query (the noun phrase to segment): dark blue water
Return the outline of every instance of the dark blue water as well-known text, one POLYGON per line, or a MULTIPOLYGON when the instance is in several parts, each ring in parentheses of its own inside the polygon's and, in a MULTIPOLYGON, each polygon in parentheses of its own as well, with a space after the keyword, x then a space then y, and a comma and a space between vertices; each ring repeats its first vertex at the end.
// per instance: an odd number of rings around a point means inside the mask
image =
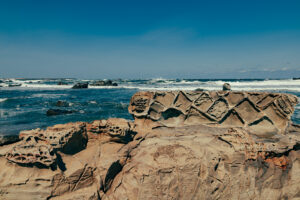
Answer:
POLYGON ((62 123, 80 121, 90 121, 98 119, 103 119, 111 117, 119 117, 129 119, 131 119, 131 115, 128 112, 128 108, 130 97, 138 90, 118 89, 99 89, 77 90, 68 89, 64 90, 7 90, 1 91, 0 98, 7 98, 7 100, 0 103, 0 134, 15 134, 24 129, 40 128, 44 128, 55 124, 62 123), (59 109, 76 111, 74 113, 65 115, 47 116, 46 113, 49 108, 54 109, 59 109), (59 99, 67 102, 71 105, 68 107, 57 107, 56 104, 59 99))
MULTIPOLYGON (((104 119, 112 117, 117 117, 131 119, 133 118, 128 112, 128 107, 131 96, 139 90, 192 90, 197 88, 201 88, 209 90, 221 89, 224 81, 220 80, 182 80, 176 79, 172 80, 160 79, 154 79, 150 80, 133 80, 123 81, 119 80, 119 87, 97 87, 77 90, 71 89, 72 83, 67 86, 57 86, 57 81, 48 80, 35 83, 28 83, 25 81, 20 81, 16 80, 17 83, 22 83, 22 87, 4 87, 0 87, 0 134, 16 134, 20 132, 18 131, 36 128, 44 128, 55 124, 79 121, 92 121, 98 119, 104 119), (56 109, 71 110, 76 112, 71 114, 52 116, 46 116, 47 109, 56 109), (56 107, 57 100, 65 101, 69 103, 69 107, 56 107)), ((300 98, 300 81, 286 80, 227 80, 232 86, 232 90, 250 90, 292 93, 300 98)), ((291 120, 295 123, 300 124, 300 107, 298 104, 291 120)))

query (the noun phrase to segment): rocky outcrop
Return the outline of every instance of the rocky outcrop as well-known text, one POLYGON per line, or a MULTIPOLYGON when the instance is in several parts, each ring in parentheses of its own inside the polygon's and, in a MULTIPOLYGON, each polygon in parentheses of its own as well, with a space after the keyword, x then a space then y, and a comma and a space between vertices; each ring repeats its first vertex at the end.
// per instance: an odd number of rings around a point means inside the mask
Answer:
POLYGON ((70 103, 66 101, 58 100, 55 105, 55 106, 60 107, 69 107, 70 105, 70 103))
POLYGON ((71 114, 75 112, 74 110, 69 110, 55 109, 50 109, 48 110, 47 110, 46 114, 47 116, 62 115, 67 114, 71 114))
POLYGON ((223 86, 223 91, 230 91, 231 89, 231 85, 228 83, 224 83, 223 86))
POLYGON ((56 154, 57 151, 60 151, 66 154, 74 154, 80 151, 86 147, 87 142, 87 138, 86 131, 84 123, 71 123, 63 125, 56 125, 52 127, 48 127, 46 130, 36 129, 28 131, 22 131, 19 136, 21 141, 12 147, 5 155, 8 160, 23 166, 31 166, 35 165, 39 167, 55 167, 60 164, 56 154))
POLYGON ((0 199, 60 199, 108 199, 231 199, 295 199, 300 198, 300 126, 292 124, 289 120, 294 105, 297 101, 293 95, 258 93, 243 93, 243 99, 238 98, 240 93, 210 92, 194 92, 190 93, 180 92, 141 92, 132 97, 129 110, 135 116, 135 121, 131 122, 124 119, 114 118, 86 123, 72 123, 56 125, 45 130, 37 129, 29 131, 22 131, 19 136, 21 141, 0 147, 0 199), (251 129, 251 121, 245 114, 244 108, 247 112, 257 113, 240 106, 246 102, 270 119, 273 113, 268 110, 268 106, 260 107, 268 99, 269 104, 287 114, 280 119, 288 121, 286 127, 277 128, 278 121, 274 120, 273 124, 279 131, 266 134, 269 129, 259 129, 263 134, 259 134, 251 129), (190 108, 198 105, 201 109, 207 106, 207 110, 203 113, 212 118, 212 122, 206 123, 200 120, 191 124, 185 123, 188 118, 190 108), (230 109, 234 109, 245 123, 241 126, 236 125, 233 120, 229 123, 220 122, 216 116, 222 115, 227 116, 230 109), (209 105, 208 97, 202 104, 200 98, 207 94, 212 100, 209 105), (253 94, 258 95, 261 99, 254 100, 253 94), (228 110, 224 113, 220 111, 224 106, 228 110), (165 116, 171 116, 172 120, 166 120, 165 116), (157 111, 159 118, 151 112, 157 111))
POLYGON ((132 140, 136 133, 134 130, 134 124, 124 119, 120 118, 111 118, 107 120, 97 120, 87 125, 87 130, 90 136, 91 137, 95 136, 100 137, 98 136, 102 137, 102 141, 103 139, 105 137, 109 139, 109 141, 112 141, 122 143, 127 143, 132 140))
POLYGON ((71 88, 74 89, 84 89, 88 88, 88 85, 90 84, 86 83, 77 83, 71 88))
POLYGON ((119 85, 111 80, 102 81, 104 80, 97 80, 99 81, 95 81, 89 85, 94 86, 117 86, 119 85))
POLYGON ((285 134, 292 114, 294 111, 294 107, 298 102, 297 97, 293 95, 276 93, 254 92, 213 91, 212 92, 204 91, 206 92, 196 91, 191 92, 175 91, 170 92, 139 92, 132 97, 129 108, 129 112, 133 115, 135 119, 149 119, 164 126, 173 127, 178 127, 188 125, 193 125, 204 124, 212 126, 231 127, 242 127, 250 131, 258 136, 267 137, 278 133, 285 134))
POLYGON ((0 135, 0 146, 1 146, 14 143, 19 141, 19 139, 18 135, 0 135))

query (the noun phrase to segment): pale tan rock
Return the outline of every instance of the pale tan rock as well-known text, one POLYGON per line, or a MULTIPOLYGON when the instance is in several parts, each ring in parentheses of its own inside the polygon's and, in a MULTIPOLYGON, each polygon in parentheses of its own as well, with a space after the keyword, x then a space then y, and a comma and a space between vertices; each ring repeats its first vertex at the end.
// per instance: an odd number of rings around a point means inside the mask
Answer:
POLYGON ((234 92, 223 91, 215 92, 190 92, 174 91, 172 92, 141 92, 134 96, 129 109, 136 119, 133 123, 123 119, 96 120, 90 123, 71 123, 58 125, 42 130, 23 131, 20 135, 21 141, 0 147, 0 199, 47 199, 51 200, 112 199, 221 199, 300 199, 300 126, 292 124, 289 119, 297 102, 296 98, 291 95, 262 93, 234 92), (53 162, 50 168, 39 159, 27 154, 39 155, 40 147, 48 147, 45 156, 53 151, 53 162), (24 163, 14 161, 21 154, 24 158, 24 163))
POLYGON ((263 136, 266 131, 268 131, 267 135, 278 134, 285 134, 290 118, 294 111, 294 106, 299 102, 295 95, 277 93, 255 92, 218 91, 196 91, 190 92, 178 91, 164 92, 160 91, 158 92, 138 92, 132 97, 129 108, 129 112, 133 115, 135 119, 149 119, 164 126, 173 127, 178 127, 186 125, 195 125, 202 124, 225 127, 242 127, 246 128, 259 136, 263 136))
POLYGON ((125 164, 122 170, 115 179, 110 189, 105 194, 101 199, 223 199, 294 199, 299 197, 300 185, 299 172, 300 174, 300 163, 299 134, 288 145, 283 141, 287 136, 283 136, 269 141, 265 140, 261 141, 254 136, 241 129, 236 129, 212 128, 198 125, 174 128, 159 128, 150 133, 130 154, 130 161, 125 164))
POLYGON ((121 118, 110 118, 106 120, 97 120, 89 124, 87 124, 87 131, 89 135, 92 139, 94 137, 96 138, 101 137, 102 139, 100 140, 105 140, 104 138, 105 136, 107 140, 112 141, 123 143, 127 143, 132 140, 134 136, 136 133, 134 130, 134 125, 133 123, 121 118))

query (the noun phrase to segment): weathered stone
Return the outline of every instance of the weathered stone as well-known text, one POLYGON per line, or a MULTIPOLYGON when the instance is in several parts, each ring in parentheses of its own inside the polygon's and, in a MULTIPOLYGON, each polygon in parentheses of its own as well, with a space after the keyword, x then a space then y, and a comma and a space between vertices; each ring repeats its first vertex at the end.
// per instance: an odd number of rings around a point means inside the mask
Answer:
POLYGON ((158 92, 137 92, 132 98, 129 107, 129 112, 133 115, 135 119, 140 118, 145 118, 150 119, 155 123, 159 122, 161 125, 173 127, 185 125, 190 125, 207 124, 215 126, 238 127, 246 127, 251 131, 257 131, 258 127, 257 122, 266 116, 269 120, 268 124, 265 120, 259 129, 268 129, 275 134, 279 133, 284 134, 288 125, 290 118, 294 111, 294 106, 299 102, 295 95, 275 93, 254 92, 219 91, 189 92, 164 92, 160 91, 158 92), (171 120, 165 120, 171 117, 172 116, 171 120))
POLYGON ((300 126, 291 123, 289 119, 298 100, 293 96, 282 94, 235 92, 192 92, 140 92, 132 101, 129 109, 135 118, 134 123, 123 119, 96 120, 90 123, 71 123, 58 125, 42 130, 38 129, 19 133, 21 142, 0 146, 0 199, 47 199, 51 200, 96 199, 110 200, 125 199, 286 199, 298 199, 300 188, 300 126))
POLYGON ((21 140, 27 140, 27 138, 37 138, 41 140, 47 141, 53 148, 67 154, 73 154, 85 148, 88 140, 86 132, 85 123, 79 123, 81 122, 77 123, 60 124, 47 128, 46 130, 36 129, 28 131, 22 131, 19 136, 21 140))
POLYGON ((28 137, 27 139, 14 146, 6 155, 7 160, 18 164, 24 166, 33 166, 35 165, 39 167, 50 167, 56 163, 56 155, 51 145, 48 144, 47 141, 41 139, 37 137, 28 137))
POLYGON ((97 120, 87 125, 87 129, 88 133, 96 134, 102 136, 108 136, 109 141, 113 141, 123 143, 128 143, 128 142, 133 140, 134 135, 136 134, 134 130, 133 129, 133 124, 124 119, 120 118, 111 118, 107 120, 97 120))

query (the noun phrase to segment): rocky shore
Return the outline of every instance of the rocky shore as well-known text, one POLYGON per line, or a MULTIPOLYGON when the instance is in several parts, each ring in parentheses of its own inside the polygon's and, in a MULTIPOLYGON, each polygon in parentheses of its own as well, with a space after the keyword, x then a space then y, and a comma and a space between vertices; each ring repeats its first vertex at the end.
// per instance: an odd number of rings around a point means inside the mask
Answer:
POLYGON ((297 97, 289 94, 254 92, 234 92, 227 88, 226 91, 202 91, 186 92, 182 91, 162 92, 138 92, 132 98, 128 110, 134 116, 134 121, 117 118, 96 121, 89 123, 81 122, 55 125, 44 130, 38 129, 19 132, 19 140, 4 143, 0 148, 0 199, 116 199, 300 199, 300 126, 291 123, 290 118, 298 101, 297 97))

